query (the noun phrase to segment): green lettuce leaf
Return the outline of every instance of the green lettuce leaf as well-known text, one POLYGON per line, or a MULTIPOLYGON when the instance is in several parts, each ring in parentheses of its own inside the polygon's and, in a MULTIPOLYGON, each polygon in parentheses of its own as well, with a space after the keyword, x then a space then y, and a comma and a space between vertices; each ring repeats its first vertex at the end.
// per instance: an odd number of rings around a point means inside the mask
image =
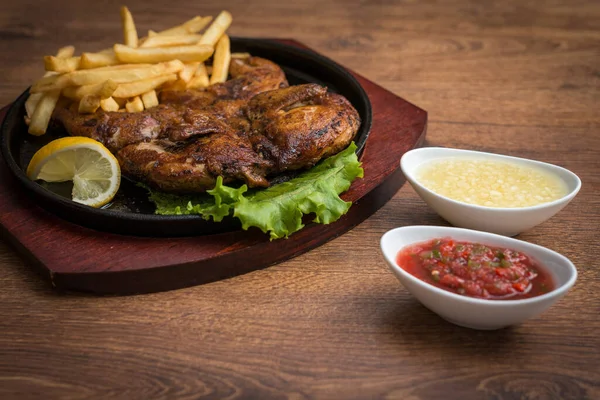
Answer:
POLYGON ((230 214, 234 204, 238 202, 242 196, 247 190, 246 184, 239 188, 233 188, 223 185, 222 177, 218 177, 214 188, 205 194, 193 195, 179 195, 150 190, 149 199, 156 204, 156 214, 167 215, 185 215, 196 214, 201 216, 205 219, 213 218, 214 221, 219 222, 226 216, 230 214))
POLYGON ((241 199, 234 207, 234 216, 241 220, 243 229, 247 229, 252 226, 260 228, 264 232, 270 234, 271 239, 286 237, 304 227, 302 220, 303 215, 313 213, 317 216, 312 222, 327 224, 335 221, 345 214, 351 206, 351 202, 345 202, 338 195, 347 190, 355 178, 364 176, 355 152, 356 146, 353 142, 346 150, 325 160, 292 180, 261 190, 256 191, 241 199))
POLYGON ((311 169, 286 182, 272 186, 266 189, 247 191, 246 185, 236 189, 223 185, 221 176, 218 178, 215 188, 202 195, 176 195, 150 191, 150 199, 157 205, 156 214, 173 215, 197 214, 206 219, 212 218, 217 222, 231 214, 241 222, 244 230, 256 226, 265 233, 269 233, 271 240, 286 237, 303 228, 302 219, 304 215, 314 213, 315 217, 313 222, 327 224, 334 222, 347 212, 352 203, 342 200, 338 195, 348 189, 355 178, 363 176, 363 170, 355 152, 356 146, 353 142, 347 149, 321 162, 311 169))

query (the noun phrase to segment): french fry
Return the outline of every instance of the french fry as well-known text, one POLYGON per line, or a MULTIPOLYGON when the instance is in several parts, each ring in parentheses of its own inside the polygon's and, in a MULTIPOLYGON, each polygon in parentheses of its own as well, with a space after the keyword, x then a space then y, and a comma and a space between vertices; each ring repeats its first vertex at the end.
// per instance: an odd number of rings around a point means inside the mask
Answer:
POLYGON ((73 57, 75 49, 74 46, 67 46, 60 48, 57 52, 56 57, 61 58, 68 58, 73 57))
POLYGON ((207 87, 209 84, 209 80, 207 70, 205 64, 201 62, 197 69, 193 78, 188 83, 186 88, 192 88, 207 87))
POLYGON ((138 37, 135 25, 131 14, 129 10, 125 5, 121 9, 121 16, 123 28, 124 38, 124 42, 126 46, 129 46, 134 48, 138 46, 138 37))
POLYGON ((141 99, 143 103, 145 109, 148 109, 157 106, 159 103, 155 90, 151 90, 151 91, 145 93, 141 95, 141 99))
POLYGON ((203 35, 190 34, 188 35, 174 35, 158 36, 148 37, 140 46, 140 48, 145 48, 162 47, 182 45, 194 45, 198 43, 201 39, 203 35))
POLYGON ((106 81, 105 81, 100 88, 97 93, 97 94, 101 99, 105 99, 112 96, 113 93, 117 90, 118 86, 118 84, 114 81, 110 79, 106 81))
POLYGON ((43 97, 44 93, 31 93, 25 103, 26 114, 30 120, 32 116, 37 106, 37 105, 41 99, 43 97))
POLYGON ((83 97, 80 101, 78 109, 78 113, 94 113, 100 106, 101 100, 99 96, 92 95, 88 95, 83 97))
POLYGON ((32 85, 30 92, 35 93, 58 89, 63 89, 69 86, 83 86, 102 82, 111 79, 118 83, 125 83, 172 73, 176 73, 183 69, 185 65, 179 60, 155 64, 125 64, 92 69, 79 70, 68 73, 49 76, 45 76, 32 85))
MULTIPOLYGON (((40 99, 42 98, 43 92, 38 93, 30 93, 25 103, 25 106, 28 119, 30 120, 40 99)), ((55 75, 57 74, 56 72, 48 71, 44 75, 44 77, 55 75)), ((59 49, 58 55, 62 49, 61 49, 59 49)))
POLYGON ((179 59, 167 62, 150 65, 119 65, 86 70, 80 70, 64 75, 69 85, 87 85, 105 81, 111 79, 118 83, 124 83, 131 82, 168 74, 176 73, 182 70, 185 66, 179 59))
POLYGON ((44 134, 46 131, 52 114, 60 95, 60 90, 53 90, 45 93, 39 101, 30 119, 28 131, 31 134, 37 136, 44 134))
POLYGON ((33 84, 30 90, 30 93, 44 92, 63 88, 69 86, 69 81, 68 76, 69 72, 64 74, 60 74, 48 75, 43 77, 33 84))
POLYGON ((222 11, 215 19, 211 25, 207 29, 203 35, 199 45, 207 45, 214 46, 220 38, 230 26, 232 22, 232 18, 231 14, 227 11, 222 11))
MULTIPOLYGON (((26 115, 27 113, 26 120, 27 126, 31 121, 31 119, 39 101, 40 101, 44 94, 40 92, 41 93, 30 93, 25 103, 26 115)), ((74 46, 66 46, 59 49, 56 54, 56 58, 68 58, 73 56, 75 50, 74 46)), ((47 71, 44 75, 44 77, 52 76, 58 73, 51 71, 47 71)))
POLYGON ((117 89, 112 93, 115 97, 124 98, 128 98, 138 96, 142 94, 150 91, 167 82, 175 81, 177 78, 177 74, 170 74, 127 83, 119 84, 117 89))
POLYGON ((203 61, 209 58, 213 52, 212 46, 202 45, 177 46, 161 48, 132 48, 115 43, 114 48, 117 57, 121 62, 128 63, 154 63, 175 60, 179 60, 185 62, 203 61))
POLYGON ((97 96, 101 99, 105 99, 112 96, 112 95, 119 86, 119 84, 114 81, 110 79, 100 83, 81 86, 73 87, 68 87, 62 90, 62 95, 68 98, 75 100, 79 100, 86 96, 97 96))
POLYGON ((157 90, 185 90, 189 88, 199 88, 226 81, 231 58, 241 59, 250 57, 250 53, 231 53, 230 40, 226 33, 232 22, 232 15, 227 11, 223 11, 215 18, 197 16, 181 24, 159 32, 149 30, 147 37, 139 38, 131 11, 124 5, 120 10, 124 44, 116 44, 111 48, 95 52, 86 52, 76 58, 74 46, 67 46, 59 49, 56 55, 43 57, 47 74, 32 85, 25 105, 30 134, 41 135, 45 132, 54 109, 59 101, 67 107, 77 101, 79 113, 95 113, 99 108, 107 112, 138 112, 159 105, 157 90), (203 63, 213 56, 212 65, 207 66, 203 63), (197 33, 205 29, 204 35, 197 33))
POLYGON ((109 49, 111 50, 107 52, 89 53, 83 53, 81 56, 81 60, 79 68, 84 69, 88 69, 101 67, 115 65, 120 63, 115 54, 113 49, 109 49))
POLYGON ((185 65, 184 69, 179 72, 179 78, 187 83, 191 80, 198 68, 200 64, 199 62, 194 62, 196 63, 190 63, 185 65))
POLYGON ((74 71, 79 68, 80 62, 81 57, 77 57, 61 58, 53 56, 45 56, 44 59, 45 69, 48 71, 52 71, 62 73, 74 71))
POLYGON ((184 24, 185 28, 188 34, 196 33, 200 31, 206 27, 212 21, 212 17, 210 16, 206 16, 208 17, 197 17, 192 19, 184 24))
MULTIPOLYGON (((197 16, 180 25, 164 30, 160 32, 153 32, 157 35, 161 36, 182 35, 196 33, 200 31, 205 27, 212 21, 212 17, 203 17, 197 16)), ((150 33, 147 36, 151 37, 150 33)))
POLYGON ((242 53, 238 52, 236 53, 231 53, 231 58, 234 59, 243 59, 251 57, 251 54, 246 52, 242 53))
POLYGON ((227 34, 223 34, 219 40, 216 45, 215 51, 213 59, 213 68, 212 73, 210 79, 210 84, 213 84, 227 81, 230 62, 231 61, 230 44, 230 40, 227 34))
POLYGON ((135 112, 139 112, 144 110, 144 106, 142 101, 139 96, 135 96, 131 101, 127 102, 125 107, 127 111, 132 113, 135 112))
POLYGON ((112 97, 108 97, 108 98, 100 100, 100 106, 104 111, 109 112, 114 112, 118 111, 120 107, 118 103, 112 97))

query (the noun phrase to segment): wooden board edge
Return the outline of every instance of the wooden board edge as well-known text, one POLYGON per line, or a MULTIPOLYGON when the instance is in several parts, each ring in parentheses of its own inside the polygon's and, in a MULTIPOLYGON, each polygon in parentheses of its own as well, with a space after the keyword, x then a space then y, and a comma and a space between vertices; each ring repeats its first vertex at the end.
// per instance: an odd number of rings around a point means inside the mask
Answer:
MULTIPOLYGON (((357 226, 386 204, 407 181, 399 167, 385 180, 361 199, 357 203, 367 203, 370 207, 354 205, 343 218, 353 220, 350 224, 332 224, 326 226, 329 231, 327 235, 316 236, 304 235, 302 242, 281 239, 284 243, 279 247, 280 253, 267 264, 250 263, 246 260, 257 260, 269 242, 260 243, 250 247, 198 262, 177 264, 142 270, 86 273, 55 273, 52 277, 52 286, 63 291, 73 291, 104 295, 129 295, 165 291, 205 284, 234 277, 265 268, 288 260, 322 245, 342 235, 357 226), (168 268, 171 275, 177 278, 172 281, 165 280, 164 268, 168 268), (202 278, 198 278, 198 268, 204 269, 202 278)), ((424 142, 427 128, 426 124, 418 141, 412 148, 419 148, 424 142)))

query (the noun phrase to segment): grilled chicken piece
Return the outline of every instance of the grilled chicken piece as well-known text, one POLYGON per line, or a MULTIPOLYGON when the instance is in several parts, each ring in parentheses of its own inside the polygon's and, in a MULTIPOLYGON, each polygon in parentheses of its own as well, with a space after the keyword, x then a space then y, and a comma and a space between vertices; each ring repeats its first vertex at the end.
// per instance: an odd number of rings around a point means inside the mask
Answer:
POLYGON ((354 137, 360 125, 360 118, 357 112, 343 96, 327 92, 327 88, 316 84, 304 84, 262 93, 255 96, 248 103, 247 115, 252 124, 251 140, 256 150, 274 161, 275 167, 274 173, 311 167, 323 158, 337 153, 346 147, 354 137))
POLYGON ((56 108, 53 115, 54 120, 62 124, 67 131, 73 136, 86 136, 102 142, 106 147, 114 153, 128 145, 141 142, 147 142, 155 139, 164 138, 173 141, 185 140, 192 136, 212 134, 231 131, 231 128, 211 112, 206 110, 190 109, 184 106, 161 105, 138 113, 103 112, 99 111, 94 114, 79 114, 75 108, 56 108))
POLYGON ((287 87, 288 83, 283 70, 276 64, 268 60, 257 57, 251 57, 244 59, 231 59, 229 71, 230 79, 225 82, 212 85, 206 88, 183 91, 176 91, 166 90, 161 92, 160 97, 161 104, 184 104, 192 108, 204 108, 211 105, 220 100, 247 100, 262 92, 287 87))
POLYGON ((255 153, 249 141, 233 133, 220 133, 175 143, 167 140, 157 140, 129 145, 116 154, 124 174, 164 191, 181 193, 201 192, 214 187, 217 177, 222 176, 225 183, 236 181, 244 181, 251 187, 265 187, 269 185, 265 177, 267 169, 271 168, 271 163, 255 153))
POLYGON ((230 70, 231 80, 202 89, 179 92, 163 91, 160 95, 161 105, 138 113, 99 112, 89 115, 79 114, 75 108, 56 107, 53 115, 54 121, 62 124, 71 135, 90 137, 103 143, 117 156, 124 174, 162 190, 173 192, 202 192, 213 187, 218 176, 222 176, 225 183, 235 181, 244 181, 251 187, 268 187, 267 176, 290 170, 309 168, 323 158, 338 152, 347 146, 357 132, 360 122, 359 115, 346 99, 316 84, 311 84, 289 87, 283 71, 275 63, 256 57, 243 60, 232 60, 230 70))

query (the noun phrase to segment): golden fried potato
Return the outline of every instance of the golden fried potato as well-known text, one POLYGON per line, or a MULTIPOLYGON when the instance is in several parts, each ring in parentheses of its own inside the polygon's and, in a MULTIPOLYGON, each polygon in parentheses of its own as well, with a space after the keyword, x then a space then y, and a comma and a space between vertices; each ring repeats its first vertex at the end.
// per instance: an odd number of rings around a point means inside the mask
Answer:
POLYGON ((160 36, 148 37, 140 46, 140 48, 167 47, 171 46, 190 45, 194 45, 198 43, 201 39, 203 35, 190 34, 188 35, 172 35, 160 36))
MULTIPOLYGON (((157 33, 158 32, 152 32, 156 35, 163 36, 180 35, 191 34, 196 33, 200 31, 205 27, 212 21, 212 17, 203 17, 197 16, 187 21, 181 25, 170 28, 157 33)), ((152 36, 149 31, 148 37, 152 36)))
POLYGON ((230 26, 232 22, 232 18, 231 14, 227 11, 222 11, 215 19, 211 25, 207 28, 206 32, 202 36, 202 40, 198 43, 201 45, 207 45, 214 46, 220 38, 230 26))
POLYGON ((112 96, 112 95, 119 86, 119 84, 111 79, 100 83, 81 86, 76 86, 64 88, 61 95, 74 100, 79 100, 86 96, 97 96, 101 99, 105 99, 112 96))
POLYGON ((26 114, 30 120, 32 116, 37 106, 37 105, 41 99, 43 97, 44 93, 31 93, 25 103, 26 114))
POLYGON ((136 98, 131 99, 131 101, 127 102, 125 107, 128 113, 129 112, 139 112, 144 110, 144 106, 142 101, 139 96, 134 97, 136 98))
POLYGON ((46 71, 50 71, 62 73, 74 71, 78 69, 80 64, 81 57, 77 57, 61 58, 53 56, 44 56, 44 62, 46 71))
POLYGON ((193 78, 187 84, 186 88, 194 88, 207 87, 209 84, 209 79, 206 67, 204 63, 200 63, 197 69, 193 78))
POLYGON ((138 45, 138 37, 135 25, 131 14, 129 10, 125 5, 121 9, 121 16, 123 28, 124 37, 124 41, 125 45, 136 48, 138 45))
POLYGON ((132 48, 115 43, 114 49, 117 57, 121 62, 128 63, 154 63, 175 60, 179 60, 185 62, 203 61, 209 58, 213 54, 213 50, 212 46, 202 45, 177 46, 160 48, 132 48))
POLYGON ((217 43, 213 59, 213 66, 212 73, 210 79, 210 84, 220 83, 226 81, 228 76, 229 67, 231 59, 230 46, 230 42, 229 37, 224 33, 217 43))
POLYGON ((227 11, 222 11, 216 18, 196 16, 180 25, 158 32, 149 29, 147 37, 139 38, 132 14, 124 5, 120 10, 124 42, 94 53, 86 52, 76 58, 74 46, 66 46, 60 49, 55 56, 44 56, 44 64, 48 72, 31 87, 29 96, 25 104, 27 114, 25 118, 31 133, 39 135, 45 132, 54 109, 58 101, 64 102, 67 107, 71 101, 78 101, 78 110, 82 113, 94 113, 100 108, 107 112, 137 112, 159 105, 157 90, 181 90, 204 87, 227 80, 231 58, 246 58, 251 56, 247 53, 231 53, 229 37, 225 33, 232 22, 232 15, 227 11), (203 64, 214 55, 212 66, 203 64), (197 34, 206 28, 205 34, 197 34))
POLYGON ((78 113, 94 113, 100 106, 101 100, 99 96, 92 95, 88 95, 83 97, 80 101, 78 109, 78 113))
POLYGON ((42 98, 38 102, 34 112, 30 119, 28 131, 30 134, 38 136, 43 134, 46 132, 51 116, 60 96, 60 90, 52 90, 54 91, 49 91, 43 94, 42 98))
POLYGON ((145 109, 148 109, 157 106, 159 103, 155 90, 151 90, 151 91, 145 93, 141 95, 141 99, 143 103, 145 109))
POLYGON ((184 69, 179 72, 179 79, 184 80, 182 81, 188 82, 191 80, 198 68, 200 64, 199 62, 193 62, 195 63, 190 63, 186 64, 184 69))
MULTIPOLYGON (((36 108, 44 93, 40 92, 41 93, 30 93, 25 103, 26 115, 26 122, 28 126, 31 121, 31 119, 36 108)), ((74 46, 66 46, 59 49, 56 54, 56 58, 68 58, 73 56, 75 50, 74 46)), ((47 71, 44 75, 44 77, 52 76, 53 75, 57 75, 57 72, 47 71)))
POLYGON ((57 89, 63 89, 69 86, 80 86, 100 83, 111 79, 118 83, 125 83, 178 72, 182 70, 185 66, 180 60, 174 60, 168 62, 144 65, 140 64, 125 64, 92 69, 79 70, 68 73, 43 77, 34 84, 31 89, 31 93, 42 92, 57 89))
POLYGON ((110 50, 106 52, 90 53, 83 53, 81 56, 81 60, 79 68, 84 69, 88 69, 109 66, 119 64, 119 61, 116 56, 113 49, 108 49, 110 50))
POLYGON ((109 112, 114 112, 118 111, 120 106, 119 105, 112 97, 108 97, 108 98, 100 100, 100 106, 104 111, 109 112))
POLYGON ((119 84, 117 89, 112 93, 115 97, 126 98, 134 97, 153 90, 163 84, 167 82, 175 81, 177 78, 177 74, 169 74, 160 76, 132 82, 119 84))
POLYGON ((60 48, 57 52, 56 57, 61 58, 68 58, 73 57, 75 49, 74 46, 67 46, 60 48))
POLYGON ((111 79, 118 83, 126 83, 155 77, 168 74, 176 73, 182 70, 185 66, 181 61, 177 60, 167 62, 145 65, 126 64, 86 70, 80 70, 69 73, 66 77, 71 85, 84 85, 101 82, 111 79))
POLYGON ((30 93, 34 93, 43 92, 64 88, 70 85, 70 83, 67 75, 71 73, 65 73, 61 74, 48 75, 43 77, 33 84, 30 90, 30 93))

